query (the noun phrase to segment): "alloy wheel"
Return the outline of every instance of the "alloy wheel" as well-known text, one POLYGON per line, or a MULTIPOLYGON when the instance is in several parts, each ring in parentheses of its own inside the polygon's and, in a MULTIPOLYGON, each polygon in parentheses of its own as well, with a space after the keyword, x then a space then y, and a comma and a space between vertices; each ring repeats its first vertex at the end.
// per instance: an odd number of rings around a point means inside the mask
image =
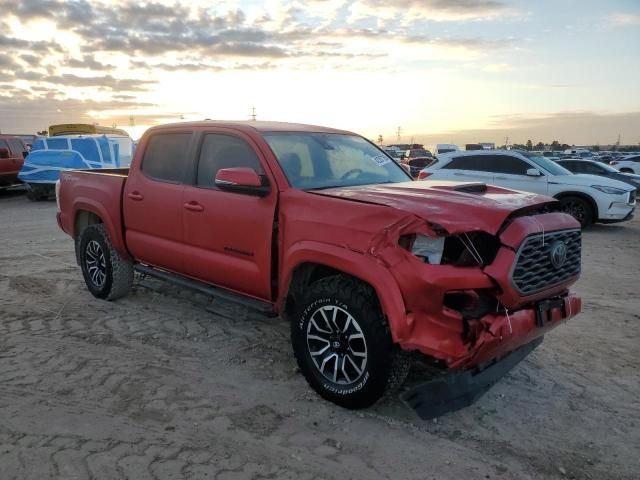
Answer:
POLYGON ((85 266, 92 283, 98 288, 102 288, 105 284, 107 271, 106 268, 106 262, 102 248, 98 242, 92 239, 86 246, 85 255, 85 266))
POLYGON ((354 383, 363 375, 367 364, 367 346, 363 332, 355 318, 345 310, 335 305, 329 305, 318 308, 311 316, 307 328, 306 337, 308 351, 316 368, 326 379, 338 384, 347 385, 354 383))

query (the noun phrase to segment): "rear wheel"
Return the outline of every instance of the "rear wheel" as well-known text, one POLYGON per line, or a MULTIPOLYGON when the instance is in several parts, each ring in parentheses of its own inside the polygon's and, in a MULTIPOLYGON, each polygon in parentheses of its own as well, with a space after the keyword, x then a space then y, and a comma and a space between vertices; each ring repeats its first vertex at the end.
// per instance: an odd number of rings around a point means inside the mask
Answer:
POLYGON ((635 172, 632 169, 628 168, 623 168, 619 170, 621 171, 619 172, 625 173, 629 173, 633 174, 635 172))
POLYGON ((582 228, 589 226, 593 221, 594 212, 590 203, 586 200, 580 197, 574 196, 561 197, 560 201, 561 211, 569 214, 581 223, 582 228))
POLYGON ((343 407, 355 409, 370 406, 391 389, 402 384, 409 370, 408 358, 393 344, 387 323, 379 307, 375 294, 370 287, 348 277, 339 275, 321 279, 311 285, 305 294, 291 324, 291 336, 294 353, 299 366, 308 383, 324 398, 343 407))
POLYGON ((87 227, 81 234, 78 246, 80 264, 87 287, 94 296, 101 299, 114 300, 127 295, 131 289, 133 281, 133 266, 131 262, 121 256, 113 247, 103 224, 94 224, 87 227))

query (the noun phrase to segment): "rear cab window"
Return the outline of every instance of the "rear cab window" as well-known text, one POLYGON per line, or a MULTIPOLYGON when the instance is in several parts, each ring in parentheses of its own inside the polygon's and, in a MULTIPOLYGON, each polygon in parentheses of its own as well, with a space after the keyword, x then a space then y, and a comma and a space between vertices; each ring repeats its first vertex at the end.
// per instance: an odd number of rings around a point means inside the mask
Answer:
POLYGON ((146 145, 141 167, 143 174, 151 179, 171 183, 182 183, 187 167, 189 144, 192 136, 191 132, 181 132, 179 133, 158 133, 151 136, 146 145))

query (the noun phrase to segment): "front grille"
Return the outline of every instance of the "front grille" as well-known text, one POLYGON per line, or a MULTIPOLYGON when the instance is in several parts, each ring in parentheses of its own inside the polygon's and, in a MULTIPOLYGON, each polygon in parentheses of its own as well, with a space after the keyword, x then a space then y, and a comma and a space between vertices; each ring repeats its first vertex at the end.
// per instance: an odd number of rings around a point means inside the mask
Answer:
POLYGON ((531 295, 563 283, 577 276, 581 269, 581 230, 564 230, 529 236, 525 240, 517 253, 515 265, 512 272, 511 279, 514 286, 518 293, 524 296, 531 295), (561 266, 554 266, 552 259, 552 251, 562 250, 561 243, 566 246, 566 259, 561 266))

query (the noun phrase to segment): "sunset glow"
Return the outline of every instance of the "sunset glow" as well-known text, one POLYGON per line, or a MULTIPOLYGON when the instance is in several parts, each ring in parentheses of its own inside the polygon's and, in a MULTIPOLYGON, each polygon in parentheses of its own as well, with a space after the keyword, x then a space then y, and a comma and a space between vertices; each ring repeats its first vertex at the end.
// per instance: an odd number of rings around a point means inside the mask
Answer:
POLYGON ((249 119, 254 106, 258 119, 311 123, 349 129, 373 138, 395 141, 399 130, 403 141, 491 141, 560 140, 571 143, 613 143, 620 134, 627 143, 640 143, 640 68, 637 61, 640 42, 640 4, 635 0, 579 1, 405 0, 314 0, 302 2, 288 0, 200 2, 52 1, 35 2, 0 0, 3 15, 0 21, 0 131, 32 133, 53 123, 94 121, 104 125, 115 124, 129 130, 137 138, 148 125, 194 119, 249 119))

